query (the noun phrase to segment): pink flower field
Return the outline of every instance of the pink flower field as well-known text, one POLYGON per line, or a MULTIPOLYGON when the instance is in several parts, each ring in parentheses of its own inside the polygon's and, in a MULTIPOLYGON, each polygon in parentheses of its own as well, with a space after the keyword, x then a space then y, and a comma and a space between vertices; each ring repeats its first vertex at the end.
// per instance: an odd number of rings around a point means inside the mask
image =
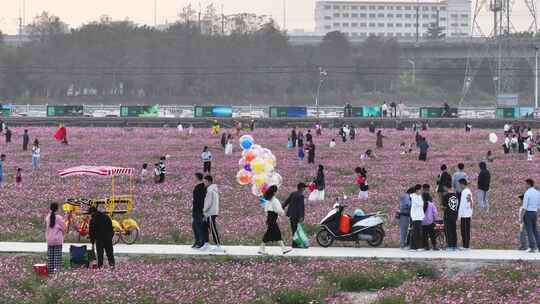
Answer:
MULTIPOLYGON (((125 128, 69 128, 70 146, 63 146, 53 140, 54 128, 29 128, 31 141, 37 137, 41 141, 42 169, 32 173, 30 151, 22 152, 22 127, 13 131, 13 142, 7 146, 2 139, 0 152, 8 155, 4 167, 6 182, 2 187, 0 205, 3 215, 0 225, 0 241, 43 241, 43 219, 50 201, 60 202, 71 196, 104 197, 110 194, 110 180, 94 178, 61 178, 57 176, 57 170, 80 165, 110 165, 135 167, 138 173, 142 163, 148 163, 150 170, 162 155, 170 155, 167 165, 167 177, 165 183, 156 185, 150 180, 143 184, 137 184, 135 189, 136 209, 133 215, 141 227, 141 237, 138 243, 166 243, 187 244, 192 242, 191 221, 191 195, 194 183, 193 172, 202 171, 200 156, 203 146, 208 145, 214 156, 213 174, 221 192, 221 213, 218 224, 225 244, 259 244, 264 228, 265 217, 257 199, 248 187, 237 185, 236 178, 241 151, 236 143, 233 155, 225 155, 220 145, 220 137, 211 136, 209 129, 196 129, 192 136, 180 135, 175 129, 125 128), (23 181, 21 185, 14 185, 14 171, 17 166, 23 168, 23 181)), ((503 155, 500 142, 494 145, 488 141, 488 133, 495 132, 502 139, 502 130, 476 130, 467 135, 460 129, 433 129, 422 133, 431 145, 427 163, 417 161, 417 150, 410 155, 400 155, 400 142, 414 142, 414 134, 410 131, 383 130, 384 148, 375 150, 375 135, 368 133, 366 129, 357 130, 357 139, 353 142, 341 143, 336 130, 323 130, 323 136, 314 136, 316 147, 316 165, 309 165, 296 159, 297 151, 287 149, 287 134, 291 129, 258 129, 251 133, 257 143, 272 150, 277 159, 276 171, 284 177, 279 197, 283 201, 299 181, 310 181, 315 177, 317 164, 324 164, 326 173, 326 202, 306 202, 306 221, 310 232, 331 207, 335 199, 346 193, 350 198, 348 202, 350 213, 357 207, 369 211, 386 211, 389 216, 385 228, 388 233, 383 246, 398 246, 398 229, 392 215, 398 209, 398 194, 415 183, 429 183, 434 188, 440 165, 446 163, 453 172, 458 162, 464 162, 475 189, 479 161, 488 150, 493 150, 496 160, 488 165, 492 175, 492 186, 490 192, 491 210, 487 213, 476 209, 472 222, 472 248, 513 248, 517 246, 519 195, 525 191, 523 179, 530 177, 540 180, 538 158, 528 163, 525 155, 503 155), (370 190, 369 203, 356 200, 357 188, 354 184, 354 169, 357 165, 367 167, 370 190), (369 148, 375 151, 378 159, 360 162, 360 154, 369 148), (337 147, 331 150, 328 145, 331 138, 336 138, 337 147)), ((288 223, 284 217, 280 221, 286 239, 290 239, 288 223)), ((127 182, 120 182, 117 193, 122 189, 127 191, 127 182)))

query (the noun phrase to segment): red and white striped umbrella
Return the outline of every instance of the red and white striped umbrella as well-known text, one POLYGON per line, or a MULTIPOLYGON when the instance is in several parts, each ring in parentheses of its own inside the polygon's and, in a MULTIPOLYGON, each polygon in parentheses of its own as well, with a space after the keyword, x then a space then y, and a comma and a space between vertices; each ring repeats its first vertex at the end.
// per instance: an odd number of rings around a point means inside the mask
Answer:
POLYGON ((77 166, 79 167, 74 167, 58 171, 58 174, 62 177, 82 175, 107 176, 119 176, 123 175, 132 176, 134 173, 134 168, 129 168, 106 166, 77 166))

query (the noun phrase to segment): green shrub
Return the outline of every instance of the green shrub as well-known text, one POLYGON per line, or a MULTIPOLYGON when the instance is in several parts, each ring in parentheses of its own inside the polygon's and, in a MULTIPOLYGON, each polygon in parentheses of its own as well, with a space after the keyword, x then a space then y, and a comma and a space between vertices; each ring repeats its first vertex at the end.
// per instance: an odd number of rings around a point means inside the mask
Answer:
POLYGON ((404 304, 406 303, 404 297, 400 296, 386 296, 376 301, 374 304, 404 304))
POLYGON ((420 278, 422 278, 435 279, 439 277, 439 273, 435 268, 425 265, 420 265, 416 267, 416 276, 420 278))
POLYGON ((406 272, 399 271, 385 274, 373 274, 371 275, 363 273, 354 273, 347 275, 334 276, 331 281, 339 286, 339 290, 347 292, 354 292, 370 290, 377 290, 382 288, 397 287, 401 285, 404 282, 413 278, 413 274, 406 272))
POLYGON ((309 304, 316 300, 317 300, 313 295, 304 293, 304 292, 296 290, 286 290, 272 295, 272 300, 278 304, 309 304))

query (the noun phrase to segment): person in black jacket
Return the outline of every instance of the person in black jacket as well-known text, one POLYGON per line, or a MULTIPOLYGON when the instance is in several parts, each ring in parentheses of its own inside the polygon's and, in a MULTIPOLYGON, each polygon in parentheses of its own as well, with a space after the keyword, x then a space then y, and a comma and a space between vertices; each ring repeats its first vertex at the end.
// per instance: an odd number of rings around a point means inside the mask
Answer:
POLYGON ((308 154, 308 164, 314 164, 315 160, 315 146, 313 142, 311 141, 309 141, 307 146, 308 154))
POLYGON ((312 142, 313 140, 312 133, 311 135, 311 130, 308 130, 306 135, 305 136, 306 141, 308 142, 312 142))
POLYGON ((112 239, 114 235, 114 231, 110 217, 103 213, 98 211, 96 207, 89 208, 89 212, 91 215, 91 219, 89 225, 89 235, 91 243, 95 244, 97 256, 98 264, 98 268, 102 268, 103 264, 104 250, 107 256, 108 263, 111 268, 115 268, 115 263, 113 249, 113 244, 112 239))
MULTIPOLYGON (((304 196, 304 192, 307 186, 303 183, 299 183, 297 186, 297 191, 290 194, 283 204, 284 209, 288 207, 286 214, 290 221, 292 235, 294 236, 298 227, 298 224, 304 221, 305 210, 305 206, 304 202, 305 198, 304 196)), ((293 241, 292 248, 299 248, 293 241)))
POLYGON ((203 210, 204 208, 204 203, 206 195, 206 189, 205 185, 203 181, 203 173, 196 173, 195 176, 197 183, 193 191, 193 196, 192 219, 193 217, 192 227, 194 234, 195 241, 192 248, 199 249, 209 241, 204 239, 205 237, 204 229, 205 229, 203 210))
POLYGON ((444 200, 445 188, 447 190, 452 188, 452 177, 447 171, 447 167, 444 163, 440 168, 441 172, 438 177, 437 182, 437 188, 436 190, 439 196, 439 201, 442 205, 444 200))
POLYGON ((490 185, 491 176, 489 171, 485 162, 480 162, 479 165, 480 169, 480 173, 479 173, 477 186, 478 190, 477 194, 478 202, 481 208, 489 212, 489 206, 487 192, 489 191, 490 185))
POLYGON ((297 141, 297 136, 296 127, 294 127, 291 132, 291 136, 289 137, 291 137, 292 145, 293 148, 296 147, 297 141))

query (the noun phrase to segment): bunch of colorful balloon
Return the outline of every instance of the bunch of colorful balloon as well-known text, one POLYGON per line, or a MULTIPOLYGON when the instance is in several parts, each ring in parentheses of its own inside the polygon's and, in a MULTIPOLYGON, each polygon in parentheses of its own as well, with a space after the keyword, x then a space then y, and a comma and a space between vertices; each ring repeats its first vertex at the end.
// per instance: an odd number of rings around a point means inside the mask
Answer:
POLYGON ((237 182, 241 185, 251 185, 251 192, 256 196, 261 197, 270 186, 275 185, 280 187, 282 183, 282 177, 275 171, 276 165, 276 159, 270 150, 262 147, 254 143, 253 137, 249 135, 244 135, 239 140, 240 146, 243 150, 242 157, 239 161, 239 167, 240 169, 237 174, 237 182))

